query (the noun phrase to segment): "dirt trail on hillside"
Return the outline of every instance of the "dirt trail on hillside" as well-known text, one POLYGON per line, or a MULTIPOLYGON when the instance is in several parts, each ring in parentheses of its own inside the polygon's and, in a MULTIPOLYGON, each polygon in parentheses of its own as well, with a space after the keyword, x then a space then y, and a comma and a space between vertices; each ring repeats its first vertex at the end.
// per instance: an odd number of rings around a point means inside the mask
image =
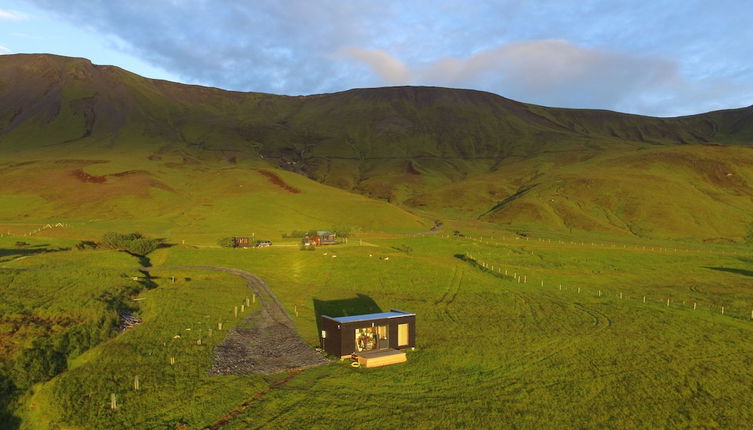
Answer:
POLYGON ((230 273, 244 278, 252 291, 261 299, 261 309, 248 316, 243 323, 229 331, 224 342, 216 347, 214 353, 214 362, 209 374, 247 374, 254 373, 269 374, 294 369, 299 369, 321 365, 327 363, 326 359, 298 336, 292 320, 279 300, 262 280, 253 274, 237 269, 212 266, 171 266, 141 268, 145 271, 166 270, 209 270, 230 273))

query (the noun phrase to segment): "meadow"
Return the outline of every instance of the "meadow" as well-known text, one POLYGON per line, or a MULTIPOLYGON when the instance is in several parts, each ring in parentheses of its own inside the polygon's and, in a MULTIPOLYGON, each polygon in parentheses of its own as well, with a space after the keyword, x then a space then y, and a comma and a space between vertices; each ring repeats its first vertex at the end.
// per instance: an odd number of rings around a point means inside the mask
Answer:
MULTIPOLYGON (((746 403, 753 393, 749 372, 753 347, 744 341, 753 332, 750 251, 742 246, 711 246, 665 242, 587 242, 569 238, 526 238, 507 232, 479 230, 463 237, 451 235, 362 235, 346 244, 304 252, 293 246, 258 249, 198 248, 188 245, 157 250, 149 257, 156 266, 215 265, 243 269, 262 277, 285 305, 303 339, 317 346, 316 309, 342 314, 392 307, 417 313, 417 347, 406 364, 374 369, 355 369, 341 362, 297 372, 266 376, 210 376, 211 348, 223 339, 220 331, 207 338, 209 328, 222 318, 229 327, 241 321, 232 316, 232 306, 242 302, 249 292, 241 280, 225 274, 167 269, 156 273, 156 288, 142 291, 137 302, 143 323, 69 361, 69 369, 48 382, 37 384, 16 410, 22 428, 76 427, 81 428, 200 428, 211 425, 246 402, 222 428, 268 428, 395 427, 409 425, 419 428, 540 427, 741 427, 750 421, 753 410, 746 403), (118 398, 118 409, 110 409, 111 394, 118 398), (140 390, 134 390, 134 376, 141 378, 140 390)), ((6 267, 40 264, 50 258, 71 258, 72 250, 2 264, 6 267)))
POLYGON ((753 191, 750 108, 675 118, 653 118, 609 112, 528 105, 483 92, 423 87, 366 89, 303 97, 231 92, 146 79, 117 68, 94 66, 86 60, 42 55, 0 56, 0 103, 6 125, 0 144, 0 429, 157 428, 297 428, 368 427, 463 428, 748 427, 753 414, 750 339, 753 324, 751 195, 753 191), (230 275, 169 267, 210 264, 246 270, 264 279, 292 316, 300 336, 313 347, 318 346, 317 312, 344 315, 395 308, 417 313, 417 346, 405 364, 375 369, 355 369, 343 362, 277 375, 210 376, 213 348, 256 307, 236 317, 234 310, 250 294, 245 283, 230 275), (111 250, 75 249, 79 241, 99 240, 105 232, 136 232, 169 244, 143 258, 111 250), (306 251, 282 234, 301 229, 331 229, 351 232, 348 244, 306 251), (274 242, 269 249, 222 249, 217 239, 240 235, 274 242), (122 313, 138 317, 142 323, 119 332, 122 313), (150 279, 141 269, 146 265, 161 267, 150 279))

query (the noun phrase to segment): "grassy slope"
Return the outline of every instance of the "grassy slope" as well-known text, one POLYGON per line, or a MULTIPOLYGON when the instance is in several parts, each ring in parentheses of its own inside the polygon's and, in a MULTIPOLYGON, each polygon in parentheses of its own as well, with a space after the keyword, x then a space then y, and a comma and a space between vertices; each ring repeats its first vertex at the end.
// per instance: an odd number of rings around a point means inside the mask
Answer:
MULTIPOLYGON (((128 184, 120 192, 133 194, 131 202, 124 197, 114 212, 103 215, 105 219, 132 216, 148 198, 147 213, 167 224, 180 217, 182 204, 204 204, 159 187, 182 188, 175 180, 196 187, 190 178, 224 171, 221 164, 238 161, 238 166, 282 166, 324 183, 449 217, 479 218, 498 223, 527 223, 539 228, 613 231, 654 237, 739 239, 747 226, 751 203, 740 196, 747 191, 751 168, 745 147, 751 145, 753 129, 748 108, 677 118, 654 118, 603 111, 546 108, 524 104, 484 92, 422 87, 365 89, 305 97, 285 97, 255 93, 241 93, 149 80, 113 67, 92 65, 85 60, 51 56, 14 55, 0 57, 0 159, 10 162, 70 159, 103 160, 107 163, 85 167, 86 172, 119 173, 142 169, 149 173, 107 179, 114 189, 116 179, 128 184), (533 183, 538 187, 525 197, 488 214, 490 209, 533 183), (617 207, 607 194, 631 196, 628 204, 617 207), (713 150, 713 166, 705 161, 711 150, 698 145, 711 143, 728 145, 713 150), (718 168, 733 172, 738 181, 717 180, 718 168), (563 203, 550 204, 554 194, 569 196, 563 203), (598 186, 583 186, 591 180, 598 186)), ((77 210, 78 188, 57 189, 61 201, 44 211, 36 189, 3 195, 4 207, 25 207, 49 214, 77 210)), ((33 172, 52 172, 50 181, 59 180, 51 166, 42 164, 17 171, 16 181, 25 182, 33 172)), ((5 219, 23 217, 20 211, 2 210, 5 219)), ((234 217, 233 223, 244 222, 232 209, 222 210, 234 217)), ((206 188, 206 195, 229 190, 206 188)))
MULTIPOLYGON (((301 316, 295 320, 302 335, 316 345, 314 299, 326 302, 353 298, 357 304, 406 309, 418 313, 418 349, 409 353, 409 363, 380 369, 355 369, 339 364, 308 370, 265 395, 231 423, 231 428, 267 427, 284 428, 379 425, 393 427, 410 422, 420 428, 500 426, 531 428, 570 426, 593 428, 619 425, 626 428, 708 426, 737 427, 750 420, 750 347, 739 340, 751 336, 748 262, 734 247, 712 252, 707 248, 675 249, 567 243, 507 238, 503 240, 423 238, 368 239, 379 246, 332 247, 309 253, 291 249, 235 250, 175 248, 161 251, 164 264, 218 264, 251 270, 267 281, 291 313, 296 306, 301 316), (496 276, 454 256, 468 255, 495 268, 496 276), (514 282, 502 271, 526 276, 527 284, 514 282), (392 249, 411 247, 409 254, 392 249)), ((211 280, 224 287, 207 296, 198 272, 189 283, 162 286, 146 296, 155 319, 86 355, 85 364, 42 388, 39 401, 66 403, 67 390, 88 375, 110 374, 101 384, 85 383, 92 395, 80 405, 88 412, 70 421, 87 427, 106 418, 117 429, 135 423, 172 425, 184 422, 195 428, 218 419, 271 382, 254 377, 222 378, 203 376, 210 363, 202 353, 190 362, 192 378, 171 380, 163 352, 155 342, 186 324, 202 323, 198 316, 209 313, 195 308, 222 302, 233 280, 211 280), (129 388, 134 373, 147 372, 158 381, 135 394, 129 388), (115 415, 106 410, 109 392, 116 390, 127 400, 115 415), (171 312, 177 299, 185 308, 185 313, 171 312), (128 366, 114 365, 113 357, 127 358, 128 366), (184 407, 171 406, 182 399, 184 407)))
POLYGON ((244 281, 227 275, 188 271, 170 271, 169 276, 178 278, 174 284, 163 273, 157 272, 158 288, 140 295, 142 324, 91 350, 76 360, 69 371, 37 390, 29 402, 36 406, 24 417, 27 428, 48 428, 63 423, 89 428, 173 428, 177 424, 198 428, 203 424, 210 423, 230 405, 240 402, 266 386, 265 379, 257 375, 243 376, 209 376, 206 371, 211 367, 213 348, 222 341, 225 333, 241 320, 233 317, 233 306, 239 306, 250 293, 244 281), (110 410, 110 394, 116 394, 119 410, 110 410), (134 378, 139 376, 139 390, 134 389, 134 378), (218 321, 224 322, 222 331, 217 330, 218 321), (172 356, 176 364, 169 364, 172 356))
MULTIPOLYGON (((316 332, 310 300, 348 299, 362 293, 383 308, 395 307, 417 312, 419 345, 406 366, 357 371, 341 366, 311 370, 268 396, 234 424, 237 428, 261 426, 287 428, 352 424, 398 426, 408 421, 422 428, 515 425, 530 427, 573 425, 592 428, 619 423, 626 427, 714 425, 732 426, 749 418, 750 410, 739 406, 751 392, 746 373, 747 347, 738 342, 752 330, 748 318, 749 296, 746 275, 717 269, 746 267, 737 257, 691 253, 683 254, 541 244, 526 246, 514 241, 500 246, 430 239, 399 239, 382 245, 411 246, 411 256, 386 248, 329 249, 337 259, 318 253, 258 253, 254 259, 235 258, 233 253, 217 251, 216 258, 263 274, 290 309, 295 305, 304 316, 298 320, 302 332, 313 339, 316 332), (482 255, 530 278, 525 286, 488 275, 452 256, 464 252, 482 255), (289 258, 291 270, 281 273, 268 263, 289 258), (720 303, 727 303, 728 318, 718 315, 720 303), (699 301, 700 307, 694 314, 689 307, 690 301, 699 301), (673 300, 668 310, 663 302, 666 296, 673 300), (375 256, 390 256, 390 261, 379 261, 375 256), (537 287, 538 280, 545 279, 545 288, 537 287), (561 282, 566 286, 562 292, 555 286, 561 282), (639 297, 649 295, 645 306, 639 297), (729 318, 730 311, 742 319, 729 318)), ((210 255, 179 252, 167 258, 175 263, 211 259, 210 255)))
POLYGON ((22 237, 10 238, 6 236, 0 238, 0 394, 0 428, 14 428, 16 424, 13 416, 6 416, 6 409, 13 409, 18 396, 24 393, 31 383, 48 378, 65 369, 66 358, 75 357, 110 336, 112 327, 119 321, 117 311, 124 300, 141 286, 129 278, 138 274, 136 259, 123 253, 105 251, 96 253, 67 250, 74 242, 70 240, 22 237), (11 381, 18 388, 13 396, 6 388, 11 381), (15 246, 18 241, 28 242, 26 247, 15 246))
POLYGON ((274 169, 262 169, 249 165, 207 164, 200 165, 182 164, 175 166, 161 160, 142 162, 137 170, 126 160, 116 160, 100 164, 78 160, 40 161, 19 166, 8 164, 0 173, 0 199, 8 204, 2 207, 3 219, 45 224, 49 219, 91 229, 109 230, 115 223, 121 228, 168 236, 175 240, 196 239, 212 245, 222 235, 249 235, 253 232, 277 239, 281 233, 312 228, 348 227, 359 230, 405 231, 426 229, 422 219, 392 205, 314 182, 301 176, 274 169), (276 175, 281 183, 273 182, 269 175, 276 175))
MULTIPOLYGON (((426 218, 273 168, 279 163, 329 184, 392 200, 455 221, 451 227, 489 236, 487 220, 518 230, 557 232, 555 238, 580 229, 583 244, 510 240, 500 244, 433 238, 365 238, 377 245, 302 252, 293 247, 250 250, 173 248, 153 254, 153 264, 217 264, 250 270, 267 280, 289 310, 299 309, 298 330, 311 344, 317 343, 313 300, 355 299, 419 313, 419 346, 406 365, 366 371, 335 364, 305 372, 266 395, 231 424, 289 428, 341 425, 400 425, 407 421, 430 427, 509 426, 739 427, 750 421, 750 348, 739 340, 750 337, 749 260, 734 247, 698 247, 677 253, 624 238, 624 248, 587 244, 605 232, 655 237, 740 238, 750 220, 751 138, 748 109, 674 119, 656 119, 607 112, 552 109, 522 104, 484 93, 422 88, 363 90, 301 98, 235 93, 147 80, 118 69, 51 57, 0 56, 0 220, 16 236, 0 238, 3 288, 3 324, 6 358, 33 339, 54 336, 69 322, 58 319, 61 312, 85 319, 102 311, 97 294, 118 291, 121 273, 131 275, 133 261, 123 254, 67 251, 36 255, 36 249, 71 246, 73 238, 97 238, 106 230, 139 230, 194 244, 213 244, 218 236, 253 232, 270 237, 295 229, 341 226, 392 232, 426 230, 426 218), (33 303, 41 319, 59 323, 8 330, 7 320, 33 303), (23 236, 52 220, 65 222, 67 226, 34 233, 65 239, 23 236), (454 255, 470 255, 499 269, 496 276, 454 255), (298 194, 273 183, 260 169, 274 173, 298 194), (502 269, 526 276, 526 285, 503 276, 502 269), (33 242, 28 252, 14 249, 16 240, 33 242), (704 141, 739 145, 705 147, 704 141), (391 247, 413 248, 409 255, 391 247)), ((30 429, 60 423, 84 427, 201 426, 213 421, 273 382, 259 377, 208 377, 209 349, 182 344, 176 368, 165 362, 168 337, 189 326, 207 330, 204 315, 230 311, 245 289, 234 277, 170 272, 191 282, 164 283, 143 297, 144 324, 74 359, 72 370, 37 388, 17 412, 30 429), (115 414, 108 410, 109 395, 115 391, 123 405, 115 414), (134 374, 142 375, 143 391, 131 391, 134 374)))
POLYGON ((643 237, 701 238, 705 239, 724 238, 739 240, 746 234, 753 211, 753 202, 750 198, 753 182, 753 152, 749 148, 690 145, 650 148, 639 151, 616 151, 573 162, 564 161, 559 157, 546 156, 501 164, 500 171, 474 177, 425 192, 410 199, 409 204, 429 211, 458 217, 475 218, 520 227, 579 230, 632 234, 643 237))

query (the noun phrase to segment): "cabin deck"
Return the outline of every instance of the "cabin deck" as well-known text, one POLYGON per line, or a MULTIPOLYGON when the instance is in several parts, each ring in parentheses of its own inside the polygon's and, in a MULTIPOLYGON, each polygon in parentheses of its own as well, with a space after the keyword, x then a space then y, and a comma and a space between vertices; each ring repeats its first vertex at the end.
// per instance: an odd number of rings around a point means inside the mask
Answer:
POLYGON ((380 350, 356 353, 356 358, 360 366, 368 368, 377 367, 406 362, 407 358, 405 352, 393 349, 387 349, 385 350, 380 350))

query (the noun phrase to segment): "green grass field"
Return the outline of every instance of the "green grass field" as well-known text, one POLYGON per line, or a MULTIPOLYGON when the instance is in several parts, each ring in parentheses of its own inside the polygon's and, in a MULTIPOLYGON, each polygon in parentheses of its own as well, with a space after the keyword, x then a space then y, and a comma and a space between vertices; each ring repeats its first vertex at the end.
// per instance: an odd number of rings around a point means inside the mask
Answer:
POLYGON ((230 416, 224 428, 695 428, 746 428, 752 420, 753 308, 753 159, 749 108, 676 118, 653 118, 602 111, 545 108, 475 91, 408 87, 357 90, 306 97, 231 92, 150 80, 113 67, 95 67, 85 60, 41 55, 0 55, 0 111, 5 112, 0 155, 0 429, 203 428, 230 416), (263 278, 288 310, 302 339, 318 346, 317 311, 350 314, 394 308, 417 313, 417 347, 404 365, 358 370, 343 362, 269 376, 211 376, 212 352, 230 328, 244 323, 232 310, 250 295, 245 283, 231 275, 167 267, 209 264, 246 270, 263 278), (99 240, 105 232, 137 232, 168 244, 143 258, 116 251, 75 249, 80 240, 99 240), (287 232, 327 229, 350 232, 349 243, 305 252, 287 232), (220 249, 218 238, 244 235, 275 243, 267 249, 220 249), (122 313, 140 316, 142 323, 121 333, 117 328, 122 313), (150 279, 139 268, 164 265, 150 279))
MULTIPOLYGON (((374 306, 407 310, 418 314, 417 345, 406 364, 374 369, 354 369, 341 363, 306 370, 266 392, 281 376, 209 376, 212 346, 221 340, 220 331, 207 338, 209 328, 220 318, 234 325, 231 309, 249 294, 241 280, 222 273, 158 271, 157 288, 140 293, 138 305, 145 322, 71 360, 69 370, 33 389, 14 410, 22 419, 21 428, 102 428, 163 428, 185 425, 190 429, 209 425, 252 398, 251 405, 222 428, 263 428, 398 427, 409 423, 417 428, 509 427, 532 428, 572 426, 584 428, 709 427, 744 427, 753 413, 747 401, 752 394, 749 372, 753 347, 743 341, 753 332, 750 254, 744 247, 680 246, 664 243, 585 242, 515 238, 512 234, 486 231, 487 238, 370 236, 341 245, 308 252, 289 247, 244 250, 180 246, 156 251, 151 260, 165 266, 208 264, 239 268, 260 275, 271 287, 294 318, 300 334, 313 345, 317 344, 315 303, 347 303, 352 309, 374 306), (116 394, 120 407, 110 411, 110 394, 116 394), (133 390, 133 377, 140 376, 141 390, 133 390), (512 273, 526 277, 526 282, 513 280, 512 273), (204 345, 194 344, 200 335, 204 345)), ((21 268, 79 257, 74 250, 32 256, 2 265, 21 268)))

